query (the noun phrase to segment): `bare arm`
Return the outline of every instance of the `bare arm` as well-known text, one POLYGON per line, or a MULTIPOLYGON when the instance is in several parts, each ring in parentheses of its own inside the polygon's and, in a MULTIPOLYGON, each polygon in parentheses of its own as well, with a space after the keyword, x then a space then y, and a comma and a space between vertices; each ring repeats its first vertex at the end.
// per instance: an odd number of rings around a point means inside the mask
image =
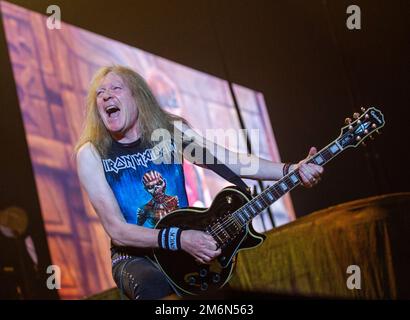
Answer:
POLYGON ((157 239, 159 230, 151 229, 127 223, 124 218, 120 210, 119 206, 113 193, 105 178, 100 156, 97 151, 91 143, 86 143, 79 151, 77 155, 77 166, 78 174, 81 183, 88 195, 90 200, 100 219, 105 230, 115 245, 123 246, 146 247, 158 247, 157 239))
MULTIPOLYGON (((206 147, 216 158, 226 165, 237 175, 243 178, 263 180, 280 180, 283 176, 283 169, 284 163, 277 163, 266 159, 260 158, 252 154, 234 152, 216 143, 207 140, 196 132, 184 124, 179 130, 183 131, 186 137, 194 141, 199 145, 206 147)), ((323 167, 313 164, 308 164, 304 163, 305 159, 295 164, 293 164, 290 169, 298 169, 304 186, 307 187, 311 187, 317 183, 323 173, 323 167)), ((308 156, 309 157, 316 153, 316 148, 311 147, 308 156)), ((196 163, 198 165, 203 166, 203 165, 196 163)))

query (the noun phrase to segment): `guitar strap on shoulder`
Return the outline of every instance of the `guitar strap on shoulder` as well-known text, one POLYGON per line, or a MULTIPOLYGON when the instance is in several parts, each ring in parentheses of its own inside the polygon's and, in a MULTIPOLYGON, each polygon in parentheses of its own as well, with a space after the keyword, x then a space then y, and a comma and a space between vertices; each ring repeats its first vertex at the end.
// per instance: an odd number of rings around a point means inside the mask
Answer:
MULTIPOLYGON (((187 142, 183 141, 182 145, 184 151, 187 144, 193 143, 196 147, 201 149, 203 157, 201 165, 206 168, 211 170, 226 180, 232 183, 242 190, 242 191, 246 193, 250 193, 250 189, 244 181, 237 175, 227 166, 219 161, 206 147, 200 145, 193 141, 187 142)), ((190 156, 195 157, 195 154, 193 154, 190 156)), ((192 151, 195 153, 195 147, 192 151)))

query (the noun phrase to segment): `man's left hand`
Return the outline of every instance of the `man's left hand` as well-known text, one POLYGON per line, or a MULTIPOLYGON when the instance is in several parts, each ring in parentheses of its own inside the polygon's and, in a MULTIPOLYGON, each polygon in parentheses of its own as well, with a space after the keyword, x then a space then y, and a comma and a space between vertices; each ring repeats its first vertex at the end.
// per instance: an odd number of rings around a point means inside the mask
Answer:
POLYGON ((320 182, 324 169, 323 167, 315 164, 310 163, 306 163, 307 159, 311 157, 315 154, 317 153, 317 149, 315 147, 311 147, 308 154, 307 158, 299 162, 296 166, 296 168, 290 168, 293 169, 298 169, 300 176, 302 180, 302 185, 305 187, 310 188, 314 186, 318 183, 320 182))

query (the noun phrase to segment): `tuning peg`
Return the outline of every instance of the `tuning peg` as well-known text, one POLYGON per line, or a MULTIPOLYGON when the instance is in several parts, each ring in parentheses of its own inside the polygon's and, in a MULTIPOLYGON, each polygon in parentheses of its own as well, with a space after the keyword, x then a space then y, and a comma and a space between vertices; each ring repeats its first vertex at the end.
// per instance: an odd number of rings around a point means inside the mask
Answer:
POLYGON ((347 118, 344 120, 345 124, 349 125, 347 124, 349 124, 353 121, 352 120, 351 118, 347 118))
POLYGON ((369 138, 372 140, 374 140, 374 137, 371 135, 369 135, 369 138))
POLYGON ((382 132, 378 130, 375 131, 380 135, 382 132))
POLYGON ((366 147, 368 145, 364 142, 363 142, 360 144, 364 147, 366 147))
POLYGON ((364 113, 366 110, 364 107, 361 107, 361 111, 364 113))
POLYGON ((359 113, 355 112, 353 115, 354 120, 355 119, 358 119, 360 115, 359 113))

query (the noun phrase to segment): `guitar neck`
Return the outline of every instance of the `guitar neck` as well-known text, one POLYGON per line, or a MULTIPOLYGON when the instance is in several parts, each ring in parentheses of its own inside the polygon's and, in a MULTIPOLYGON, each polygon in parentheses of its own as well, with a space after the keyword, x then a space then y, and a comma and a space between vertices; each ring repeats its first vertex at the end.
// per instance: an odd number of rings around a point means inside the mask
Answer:
MULTIPOLYGON (((294 170, 266 189, 261 193, 239 209, 233 214, 241 225, 246 224, 272 204, 284 195, 292 190, 302 183, 298 170, 294 170)), ((344 149, 338 141, 338 139, 336 139, 313 156, 307 159, 306 163, 312 163, 323 166, 343 151, 344 149)))

